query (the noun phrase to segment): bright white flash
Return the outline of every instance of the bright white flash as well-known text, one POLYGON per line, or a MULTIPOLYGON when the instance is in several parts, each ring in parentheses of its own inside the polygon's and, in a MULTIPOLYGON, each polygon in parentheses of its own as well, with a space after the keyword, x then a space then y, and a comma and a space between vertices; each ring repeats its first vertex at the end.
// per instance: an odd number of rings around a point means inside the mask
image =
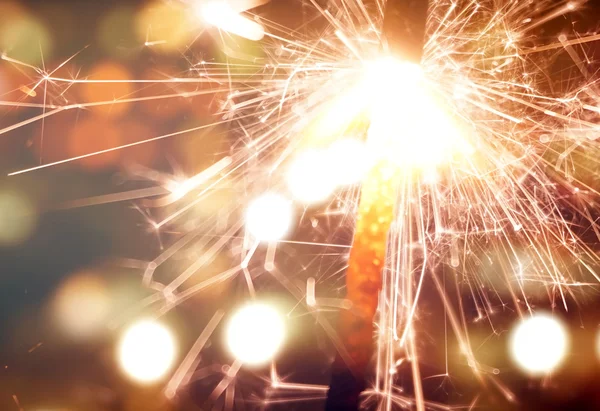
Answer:
POLYGON ((170 330, 160 323, 150 319, 139 321, 130 326, 121 337, 118 348, 118 360, 123 371, 132 379, 140 383, 148 384, 158 381, 172 368, 176 355, 176 346, 174 338, 170 330))
POLYGON ((367 149, 366 144, 361 140, 354 138, 337 139, 327 150, 335 183, 341 187, 360 183, 368 169, 372 166, 373 160, 371 153, 367 149))
POLYGON ((511 354, 516 364, 526 372, 532 375, 541 375, 549 373, 556 369, 560 364, 564 358, 569 345, 568 336, 564 326, 558 319, 546 314, 538 314, 521 321, 513 331, 510 342, 510 348, 511 354))
POLYGON ((287 183, 290 190, 295 199, 307 205, 312 205, 321 203, 328 199, 333 193, 336 187, 334 166, 325 150, 309 149, 298 154, 292 161, 287 171, 287 183))
POLYGON ((246 211, 246 228, 250 234, 260 241, 276 241, 284 238, 291 228, 293 217, 293 207, 291 201, 280 195, 275 193, 266 193, 250 202, 246 211))
POLYGON ((444 107, 427 85, 420 66, 390 58, 386 58, 367 64, 362 85, 365 99, 370 102, 370 125, 367 142, 371 150, 380 156, 387 157, 395 164, 404 167, 431 169, 449 160, 456 154, 470 154, 472 149, 450 115, 452 111, 444 107))
POLYGON ((280 348, 284 340, 285 334, 285 327, 283 319, 276 309, 268 305, 260 303, 254 303, 243 307, 233 315, 227 327, 227 345, 231 353, 239 360, 248 365, 258 365, 263 364, 271 360, 280 348))

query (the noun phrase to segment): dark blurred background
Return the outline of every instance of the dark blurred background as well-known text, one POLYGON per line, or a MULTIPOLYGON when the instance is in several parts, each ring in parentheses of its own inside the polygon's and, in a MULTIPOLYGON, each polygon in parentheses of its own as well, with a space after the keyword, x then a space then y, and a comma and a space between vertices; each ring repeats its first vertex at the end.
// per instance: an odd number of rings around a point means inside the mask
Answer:
MULTIPOLYGON (((128 201, 84 207, 63 207, 71 201, 150 185, 131 176, 147 174, 149 170, 185 175, 199 172, 225 152, 231 143, 227 130, 202 130, 11 177, 9 173, 210 123, 221 107, 219 91, 194 97, 180 96, 209 86, 194 84, 134 83, 134 79, 157 80, 201 74, 201 60, 218 61, 223 57, 205 28, 190 23, 185 6, 173 1, 0 1, 0 49, 6 57, 0 63, 0 140, 0 410, 67 411, 121 410, 126 411, 220 409, 224 404, 208 405, 204 402, 206 388, 192 383, 178 401, 168 403, 161 394, 162 385, 140 386, 127 380, 119 370, 114 353, 117 330, 106 326, 117 316, 150 293, 141 286, 142 262, 151 260, 161 251, 162 239, 148 229, 148 215, 128 201), (129 96, 137 98, 179 93, 178 97, 66 110, 37 121, 27 121, 61 106, 102 101, 129 96), (78 79, 120 79, 122 83, 78 84, 52 80, 39 83, 48 72, 51 78, 78 79)), ((493 321, 499 332, 491 333, 489 323, 473 326, 476 353, 501 374, 500 378, 516 394, 516 403, 508 403, 478 386, 467 366, 457 359, 452 376, 425 380, 426 396, 441 403, 462 404, 479 395, 478 409, 577 410, 600 410, 600 363, 595 350, 600 298, 590 290, 564 315, 574 339, 568 363, 551 381, 530 380, 516 370, 507 359, 506 333, 515 314, 508 308, 493 321)), ((332 352, 312 320, 301 318, 296 342, 291 342, 281 368, 294 373, 295 381, 326 385, 332 352)), ((212 314, 210 298, 168 314, 168 321, 177 332, 182 347, 189 347, 212 314)), ((590 1, 583 11, 540 28, 539 36, 554 36, 575 26, 580 32, 595 31, 600 10, 600 4, 590 1)), ((260 11, 281 24, 294 25, 301 14, 299 3, 277 0, 260 11)), ((259 377, 248 377, 246 394, 243 387, 238 395, 256 399, 264 393, 259 377)), ((428 345, 441 350, 439 321, 423 332, 428 345)), ((268 408, 317 410, 321 408, 320 400, 268 408)), ((425 376, 443 373, 434 354, 424 365, 425 376)), ((266 408, 259 400, 245 402, 242 409, 266 408)), ((573 68, 556 61, 557 83, 562 73, 573 68)), ((432 304, 424 310, 437 319, 442 308, 432 304)), ((542 298, 538 306, 552 308, 542 298)), ((595 45, 585 48, 593 57, 595 45)))

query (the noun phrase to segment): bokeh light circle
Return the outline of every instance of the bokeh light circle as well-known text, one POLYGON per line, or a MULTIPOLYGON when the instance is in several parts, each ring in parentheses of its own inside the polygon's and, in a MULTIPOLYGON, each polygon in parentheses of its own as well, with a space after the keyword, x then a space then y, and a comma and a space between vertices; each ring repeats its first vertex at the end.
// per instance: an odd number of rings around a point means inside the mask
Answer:
POLYGON ((285 325, 282 317, 274 307, 261 303, 253 303, 243 307, 233 315, 228 324, 226 333, 227 345, 231 353, 239 360, 248 365, 260 365, 266 363, 274 357, 283 343, 285 335, 285 325))
POLYGON ((166 327, 155 320, 145 319, 137 322, 128 327, 120 339, 118 349, 118 360, 124 372, 136 382, 146 384, 156 382, 163 378, 172 367, 176 356, 176 344, 172 332, 166 327))
POLYGON ((0 193, 0 246, 12 246, 17 245, 27 240, 32 233, 37 223, 38 218, 36 210, 30 200, 24 195, 17 192, 9 191, 4 191, 0 193))
POLYGON ((195 19, 190 18, 189 11, 185 6, 183 2, 173 2, 153 1, 151 2, 146 2, 142 9, 140 9, 135 18, 134 28, 138 41, 155 50, 166 52, 172 52, 177 51, 184 46, 197 35, 191 22, 195 19))
POLYGON ((11 58, 27 64, 34 65, 40 64, 52 57, 53 40, 48 29, 42 21, 18 6, 14 7, 4 5, 0 5, 0 50, 11 58))
POLYGON ((125 65, 110 61, 102 61, 92 67, 87 76, 88 82, 84 83, 81 89, 83 101, 88 104, 93 104, 90 108, 94 113, 104 117, 119 117, 125 115, 131 107, 131 103, 126 100, 133 95, 134 90, 133 75, 125 65))
POLYGON ((521 321, 514 329, 511 336, 510 345, 510 352, 513 359, 518 366, 524 371, 532 375, 540 375, 547 374, 555 370, 563 360, 566 354, 569 343, 567 331, 562 323, 557 319, 547 314, 537 314, 521 321))
POLYGON ((260 241, 276 241, 282 239, 289 231, 292 223, 293 215, 293 207, 290 201, 281 195, 274 193, 266 193, 250 202, 246 211, 246 227, 250 234, 260 241))
POLYGON ((64 331, 71 337, 76 339, 92 337, 100 333, 105 326, 111 311, 111 300, 108 288, 103 279, 99 276, 88 273, 79 273, 67 279, 60 287, 53 301, 53 309, 56 320, 64 331))

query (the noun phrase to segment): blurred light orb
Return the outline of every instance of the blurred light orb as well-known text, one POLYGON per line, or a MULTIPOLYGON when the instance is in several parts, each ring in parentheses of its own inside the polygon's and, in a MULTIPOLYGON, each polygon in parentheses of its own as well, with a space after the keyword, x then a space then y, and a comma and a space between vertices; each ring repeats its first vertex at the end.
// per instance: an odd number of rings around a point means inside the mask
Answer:
POLYGON ((113 167, 117 164, 123 151, 112 149, 123 144, 123 130, 116 124, 107 121, 99 116, 88 117, 79 121, 68 131, 67 136, 68 140, 66 143, 67 151, 71 157, 82 157, 77 160, 76 164, 83 168, 96 171, 108 169, 113 167))
POLYGON ((0 8, 0 49, 10 57, 32 65, 42 64, 44 60, 48 60, 51 56, 53 47, 53 40, 47 28, 41 20, 23 10, 14 7, 10 10, 6 10, 4 6, 0 8), (6 17, 2 14, 8 11, 8 15, 6 17))
POLYGON ((542 375, 550 373, 558 367, 565 357, 569 344, 567 331, 562 323, 555 318, 547 314, 537 314, 520 322, 512 332, 510 343, 510 352, 516 364, 529 374, 534 375, 542 375))
POLYGON ((337 185, 342 187, 352 185, 361 182, 365 174, 372 164, 371 157, 364 142, 358 139, 346 138, 334 142, 328 149, 328 155, 334 180, 337 185))
POLYGON ((101 277, 87 273, 81 273, 67 279, 60 287, 53 301, 53 310, 57 321, 67 334, 77 339, 91 337, 99 333, 106 324, 111 310, 111 299, 105 283, 101 277))
POLYGON ((25 241, 32 234, 37 222, 37 214, 35 208, 28 198, 18 192, 10 191, 0 192, 0 246, 12 246, 17 245, 25 241))
POLYGON ((87 76, 88 81, 83 84, 81 90, 82 97, 85 103, 96 104, 89 108, 95 113, 105 117, 119 117, 125 115, 131 107, 131 103, 126 100, 131 96, 135 90, 132 82, 133 76, 125 65, 110 61, 101 61, 92 67, 87 76))
POLYGON ((291 228, 293 216, 293 207, 291 203, 287 198, 275 193, 266 193, 250 202, 246 211, 246 227, 250 234, 260 241, 276 241, 284 238, 291 228))
POLYGON ((99 45, 107 53, 115 57, 122 58, 131 58, 137 56, 140 50, 136 36, 135 30, 130 22, 135 21, 135 9, 127 5, 118 5, 109 11, 100 18, 97 29, 97 40, 99 45))
POLYGON ((176 345, 172 332, 162 324, 154 320, 144 319, 133 324, 123 333, 118 346, 118 359, 122 369, 130 378, 139 383, 148 384, 158 381, 165 376, 172 367, 176 356, 176 345))
POLYGON ((328 199, 333 193, 336 187, 334 166, 325 150, 310 149, 301 153, 293 159, 287 171, 287 185, 294 198, 307 205, 312 205, 321 203, 328 199))
POLYGON ((285 334, 285 325, 282 317, 274 307, 261 303, 253 303, 243 307, 236 312, 230 320, 227 326, 226 335, 227 345, 231 353, 239 360, 248 365, 260 365, 266 363, 274 357, 280 348, 284 340, 285 334))
POLYGON ((143 8, 139 10, 135 18, 134 28, 138 41, 142 44, 155 50, 166 52, 177 52, 188 44, 197 34, 192 24, 192 20, 189 15, 189 10, 185 7, 183 2, 165 2, 157 0, 150 2, 144 2, 143 8))

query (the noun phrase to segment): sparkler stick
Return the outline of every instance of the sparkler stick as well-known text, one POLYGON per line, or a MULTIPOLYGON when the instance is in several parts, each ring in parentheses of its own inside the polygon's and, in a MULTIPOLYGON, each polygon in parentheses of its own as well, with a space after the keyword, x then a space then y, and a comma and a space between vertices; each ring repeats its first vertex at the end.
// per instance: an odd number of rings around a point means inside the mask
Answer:
MULTIPOLYGON (((352 304, 352 309, 341 311, 338 328, 340 338, 344 343, 349 359, 344 358, 338 354, 333 366, 333 373, 327 400, 326 410, 357 410, 359 406, 359 396, 366 386, 365 378, 368 365, 373 353, 373 321, 377 308, 382 281, 381 271, 385 265, 388 233, 394 217, 394 208, 396 193, 395 165, 386 157, 381 157, 371 169, 363 181, 353 244, 350 254, 346 278, 347 298, 352 304)), ((419 63, 423 52, 423 40, 428 6, 428 2, 423 0, 389 0, 386 7, 383 25, 383 44, 389 53, 411 63, 419 63)))

